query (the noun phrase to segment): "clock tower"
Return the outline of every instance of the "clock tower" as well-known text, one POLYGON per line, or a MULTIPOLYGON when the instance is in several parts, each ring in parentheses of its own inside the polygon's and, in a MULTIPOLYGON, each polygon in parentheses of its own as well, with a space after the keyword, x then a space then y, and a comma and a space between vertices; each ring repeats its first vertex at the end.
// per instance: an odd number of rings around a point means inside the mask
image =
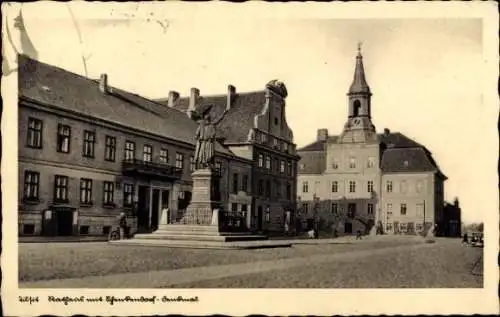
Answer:
POLYGON ((358 50, 353 81, 347 94, 348 98, 348 118, 341 135, 340 136, 340 143, 356 143, 377 142, 377 137, 375 127, 371 121, 371 98, 372 94, 366 80, 363 62, 363 57, 361 53, 361 44, 358 44, 358 50))

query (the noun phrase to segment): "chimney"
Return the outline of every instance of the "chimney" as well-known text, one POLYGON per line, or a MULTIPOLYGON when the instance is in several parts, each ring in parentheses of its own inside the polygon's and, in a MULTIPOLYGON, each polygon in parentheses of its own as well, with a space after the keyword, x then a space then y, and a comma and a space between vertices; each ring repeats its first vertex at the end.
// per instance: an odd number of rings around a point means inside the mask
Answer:
POLYGON ((169 91, 168 98, 168 107, 174 107, 178 104, 178 100, 180 96, 180 94, 178 92, 174 91, 169 91))
POLYGON ((228 85, 227 100, 226 106, 226 110, 230 110, 231 107, 234 100, 235 95, 236 93, 236 89, 234 86, 230 85, 228 85))
POLYGON ((318 129, 317 132, 317 141, 326 141, 328 137, 328 129, 318 129))
POLYGON ((188 111, 194 111, 197 104, 198 98, 199 100, 200 93, 199 89, 195 88, 191 88, 190 94, 188 111))
POLYGON ((99 90, 103 93, 107 93, 108 91, 108 78, 107 74, 103 73, 102 75, 101 73, 99 84, 99 90))
POLYGON ((390 134, 390 130, 388 128, 384 128, 384 135, 386 135, 386 136, 390 134))

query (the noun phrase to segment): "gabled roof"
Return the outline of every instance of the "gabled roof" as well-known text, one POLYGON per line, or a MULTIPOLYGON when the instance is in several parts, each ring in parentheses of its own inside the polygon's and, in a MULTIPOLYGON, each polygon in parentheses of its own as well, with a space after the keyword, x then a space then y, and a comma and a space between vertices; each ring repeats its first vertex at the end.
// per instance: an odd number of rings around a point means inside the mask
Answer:
MULTIPOLYGON (((225 116, 223 120, 217 125, 217 135, 225 139, 224 142, 228 144, 235 143, 242 143, 246 142, 248 136, 249 130, 254 127, 254 117, 262 112, 266 99, 264 90, 259 91, 236 93, 233 98, 230 110, 225 116)), ((201 105, 213 104, 212 108, 210 112, 212 120, 216 120, 222 115, 226 108, 227 104, 227 95, 214 95, 210 96, 199 97, 198 104, 201 105)), ((179 99, 175 108, 186 113, 189 103, 189 98, 184 97, 179 99)), ((160 99, 156 101, 167 104, 168 99, 160 99)))
MULTIPOLYGON (((19 54, 18 61, 19 65, 18 92, 20 98, 24 98, 64 110, 98 118, 105 121, 149 133, 161 137, 172 139, 193 145, 195 140, 196 123, 188 118, 185 114, 175 109, 169 108, 141 96, 110 86, 107 94, 100 91, 98 81, 84 77, 57 67, 34 60, 19 54)), ((227 154, 232 155, 230 151, 217 143, 216 151, 227 154)))

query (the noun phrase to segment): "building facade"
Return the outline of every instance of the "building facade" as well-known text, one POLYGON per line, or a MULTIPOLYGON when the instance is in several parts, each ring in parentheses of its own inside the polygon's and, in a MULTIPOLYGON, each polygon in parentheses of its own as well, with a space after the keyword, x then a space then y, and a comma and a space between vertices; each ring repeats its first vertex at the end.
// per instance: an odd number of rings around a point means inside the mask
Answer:
POLYGON ((399 133, 394 133, 386 128, 382 134, 378 134, 372 120, 371 91, 366 79, 362 54, 358 50, 353 81, 348 92, 348 113, 343 130, 339 135, 329 135, 328 129, 318 129, 316 141, 298 150, 300 157, 297 195, 300 197, 298 205, 304 218, 319 221, 321 229, 340 235, 354 234, 360 232, 367 233, 374 228, 390 233, 403 233, 414 234, 425 232, 430 228, 440 224, 443 217, 444 200, 443 189, 446 178, 440 170, 429 151, 422 145, 399 133))
MULTIPOLYGON (((200 96, 198 88, 192 88, 190 98, 180 98, 177 92, 171 91, 168 98, 156 100, 158 102, 181 111, 188 117, 196 110, 196 105, 212 105, 210 114, 214 121, 221 117, 223 113, 227 112, 218 125, 217 129, 221 142, 235 155, 245 160, 251 161, 251 179, 237 173, 230 173, 227 180, 230 185, 230 195, 232 199, 238 200, 242 191, 248 191, 251 195, 251 213, 249 219, 249 225, 252 230, 259 232, 283 232, 288 224, 292 223, 295 215, 296 207, 296 187, 297 179, 296 166, 299 159, 293 139, 293 133, 286 121, 286 105, 285 101, 288 93, 284 84, 274 79, 268 83, 263 90, 248 92, 237 93, 235 86, 229 85, 227 94, 221 95, 200 96)), ((244 205, 232 205, 231 209, 239 212, 244 205)))
MULTIPOLYGON (((190 202, 192 184, 191 173, 194 169, 193 158, 197 123, 176 106, 185 101, 190 109, 206 104, 195 88, 189 98, 179 98, 179 94, 171 93, 166 104, 148 99, 110 86, 105 73, 99 80, 92 80, 53 66, 20 55, 18 59, 19 67, 19 96, 18 101, 19 117, 19 235, 107 235, 116 222, 120 212, 125 212, 133 231, 150 232, 157 228, 161 209, 168 207, 170 223, 179 221, 190 202)), ((284 97, 270 97, 278 86, 271 85, 257 94, 256 100, 242 97, 230 90, 226 99, 235 106, 228 108, 227 117, 221 124, 221 136, 216 143, 216 172, 220 179, 219 184, 222 204, 227 212, 239 215, 248 229, 273 229, 269 226, 259 226, 258 211, 261 204, 256 185, 261 177, 259 156, 253 148, 264 149, 295 164, 298 158, 293 152, 296 148, 291 142, 292 134, 284 120, 280 134, 262 119, 256 118, 267 107, 281 100, 284 109, 284 97), (289 150, 281 152, 264 142, 257 142, 249 136, 250 130, 256 136, 276 134, 289 150), (259 107, 254 116, 241 110, 259 107), (243 137, 241 127, 248 128, 243 137), (257 124, 254 130, 247 127, 257 124)), ((275 174, 290 182, 290 195, 282 200, 294 206, 296 174, 290 172, 291 164, 284 174, 280 168, 275 174)), ((277 208, 270 212, 269 218, 282 219, 277 208)), ((284 111, 273 115, 282 118, 284 111)))
MULTIPOLYGON (((119 212, 126 212, 133 230, 148 232, 156 229, 161 208, 168 207, 170 223, 179 220, 190 201, 192 184, 191 173, 193 169, 194 137, 197 125, 182 113, 142 97, 108 86, 106 74, 99 80, 92 80, 20 55, 19 60, 19 221, 19 235, 106 235, 117 222, 119 212)), ((252 210, 250 191, 241 190, 237 196, 230 194, 229 175, 243 175, 242 179, 251 184, 252 161, 236 156, 222 144, 216 143, 217 171, 220 177, 221 201, 226 208, 237 205, 239 210, 252 210)), ((250 225, 250 213, 244 216, 250 225)))

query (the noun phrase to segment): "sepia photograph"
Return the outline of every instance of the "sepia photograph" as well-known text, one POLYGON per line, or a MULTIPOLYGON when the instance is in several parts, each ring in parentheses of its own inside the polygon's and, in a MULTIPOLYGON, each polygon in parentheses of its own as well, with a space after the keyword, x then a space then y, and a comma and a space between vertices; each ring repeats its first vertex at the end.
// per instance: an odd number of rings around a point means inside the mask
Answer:
MULTIPOLYGON (((224 306, 224 293, 255 290, 255 305, 276 296, 276 306, 319 291, 327 313, 371 311, 360 309, 362 299, 379 301, 377 313, 416 313, 403 307, 414 289, 433 313, 439 313, 439 295, 468 306, 468 313, 497 310, 498 204, 498 104, 495 90, 498 77, 498 19, 495 5, 452 6, 442 14, 416 14, 412 9, 388 12, 375 3, 320 6, 248 4, 125 3, 43 2, 2 4, 2 63, 4 107, 2 119, 3 152, 9 152, 2 161, 3 239, 2 269, 12 283, 4 283, 19 312, 105 314, 107 308, 115 315, 145 313, 144 305, 157 312, 187 312, 210 301, 224 306), (328 291, 334 296, 350 296, 335 312, 328 305, 328 291), (405 297, 399 309, 388 298, 392 294, 405 297), (376 11, 361 14, 368 6, 376 11)), ((237 314, 242 295, 235 295, 231 313, 237 314)), ((299 302, 287 307, 288 314, 301 313, 299 302)), ((205 312, 221 313, 226 311, 204 306, 205 312)))

